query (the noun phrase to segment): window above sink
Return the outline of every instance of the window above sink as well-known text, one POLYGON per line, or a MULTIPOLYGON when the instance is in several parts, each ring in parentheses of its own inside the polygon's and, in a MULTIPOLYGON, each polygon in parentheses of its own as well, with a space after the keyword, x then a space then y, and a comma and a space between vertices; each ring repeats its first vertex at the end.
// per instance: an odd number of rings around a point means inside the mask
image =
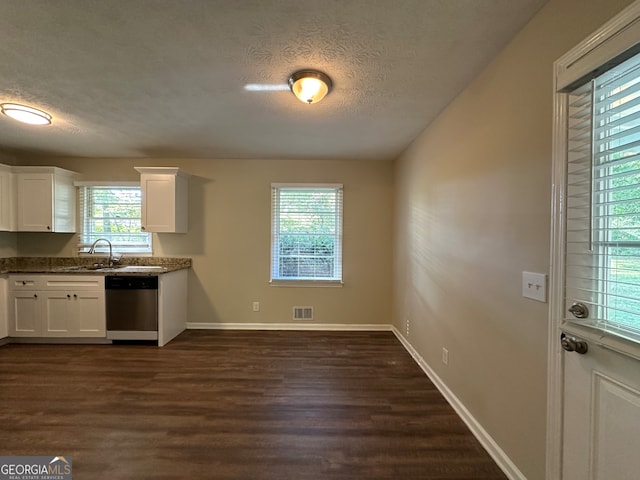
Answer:
POLYGON ((114 252, 121 253, 152 253, 152 234, 142 231, 141 224, 141 212, 142 196, 139 184, 128 182, 124 184, 114 182, 110 184, 97 185, 82 183, 76 183, 79 189, 80 232, 78 248, 79 253, 88 253, 89 249, 93 242, 99 238, 106 238, 112 243, 114 252))

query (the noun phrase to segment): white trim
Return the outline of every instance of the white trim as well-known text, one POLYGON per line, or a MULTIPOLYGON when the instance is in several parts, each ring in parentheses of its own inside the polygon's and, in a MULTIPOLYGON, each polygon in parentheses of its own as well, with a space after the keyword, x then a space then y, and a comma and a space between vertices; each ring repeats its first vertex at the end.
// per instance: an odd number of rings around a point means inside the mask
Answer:
POLYGON ((229 323, 187 322, 186 327, 188 329, 230 330, 296 330, 339 331, 390 331, 393 327, 388 324, 329 324, 307 323, 229 323))
POLYGON ((446 385, 435 372, 395 327, 391 325, 391 330, 414 360, 445 398, 451 406, 507 477, 511 480, 527 480, 524 475, 516 466, 490 435, 467 409, 464 405, 446 385))
POLYGON ((133 168, 141 174, 152 174, 178 176, 189 178, 191 175, 187 172, 183 170, 179 167, 135 167, 133 168))
POLYGON ((344 282, 341 280, 324 280, 318 279, 314 280, 294 279, 286 280, 288 279, 272 279, 269 283, 270 286, 275 287, 304 287, 302 288, 311 287, 337 287, 339 288, 344 286, 344 282))
MULTIPOLYGON (((342 287, 343 279, 343 248, 344 188, 342 184, 271 183, 270 246, 270 286, 295 286, 314 287, 319 286, 342 287), (297 190, 301 193, 314 189, 326 191, 334 196, 336 201, 333 212, 335 223, 335 231, 325 235, 334 239, 334 250, 331 256, 333 260, 333 271, 331 277, 317 278, 301 277, 282 277, 278 274, 281 264, 280 244, 282 217, 281 207, 282 203, 282 195, 284 190, 297 190)), ((308 237, 310 233, 298 232, 300 236, 308 237)))
POLYGON ((554 108, 552 152, 553 157, 552 172, 552 200, 551 223, 550 273, 549 296, 550 297, 547 344, 547 406, 546 459, 546 479, 561 479, 562 465, 562 419, 563 357, 559 339, 560 333, 555 318, 563 318, 564 302, 564 263, 565 221, 563 207, 566 196, 566 140, 564 135, 567 118, 566 94, 555 93, 554 108), (553 247, 560 244, 560 248, 553 247))
POLYGON ((638 44, 640 28, 640 1, 636 1, 567 53, 554 63, 554 92, 552 196, 551 246, 549 327, 548 334, 548 366, 546 480, 557 480, 562 478, 563 368, 563 356, 559 339, 562 330, 564 314, 564 264, 565 218, 564 207, 566 195, 566 130, 567 120, 566 101, 567 95, 558 92, 598 68, 609 60, 614 58, 638 44))

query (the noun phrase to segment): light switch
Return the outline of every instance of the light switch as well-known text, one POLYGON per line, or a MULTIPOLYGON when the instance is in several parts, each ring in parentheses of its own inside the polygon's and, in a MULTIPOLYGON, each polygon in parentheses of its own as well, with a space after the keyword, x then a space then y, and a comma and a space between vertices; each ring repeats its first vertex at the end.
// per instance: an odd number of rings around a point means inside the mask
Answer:
POLYGON ((522 271, 522 294, 524 297, 546 303, 547 285, 547 275, 545 274, 522 271))

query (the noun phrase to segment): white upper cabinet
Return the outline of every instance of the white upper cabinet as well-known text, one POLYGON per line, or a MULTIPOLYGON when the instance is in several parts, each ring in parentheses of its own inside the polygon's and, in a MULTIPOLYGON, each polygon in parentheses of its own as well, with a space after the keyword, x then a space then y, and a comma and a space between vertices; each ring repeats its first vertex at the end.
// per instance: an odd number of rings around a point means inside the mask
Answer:
POLYGON ((188 174, 176 167, 134 167, 141 175, 142 205, 142 230, 149 232, 159 232, 186 233, 188 226, 188 174))
POLYGON ((74 172, 54 167, 13 167, 17 177, 18 209, 17 230, 27 232, 49 232, 72 233, 76 231, 76 194, 73 182, 76 177, 74 172))
POLYGON ((0 231, 15 231, 16 227, 16 192, 15 177, 10 166, 0 164, 0 231))

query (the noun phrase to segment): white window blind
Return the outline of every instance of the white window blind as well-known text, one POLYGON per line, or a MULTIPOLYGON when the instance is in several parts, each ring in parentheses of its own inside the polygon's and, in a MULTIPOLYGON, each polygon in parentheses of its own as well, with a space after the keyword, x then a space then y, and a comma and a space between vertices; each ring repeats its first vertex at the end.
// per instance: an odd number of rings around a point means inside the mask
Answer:
MULTIPOLYGON (((99 238, 107 238, 112 244, 114 252, 123 253, 148 253, 152 252, 151 234, 141 231, 141 190, 139 186, 99 186, 91 185, 79 187, 79 201, 81 232, 80 231, 79 252, 87 252, 92 243, 99 238)), ((98 251, 108 251, 103 244, 99 244, 98 251)))
POLYGON ((640 341, 640 56, 635 56, 569 93, 568 157, 566 265, 566 294, 567 308, 574 302, 581 302, 587 305, 590 311, 589 317, 581 322, 567 314, 567 320, 592 326, 640 341))
POLYGON ((333 281, 342 282, 342 208, 343 190, 342 185, 304 185, 272 184, 272 219, 271 280, 333 281))

